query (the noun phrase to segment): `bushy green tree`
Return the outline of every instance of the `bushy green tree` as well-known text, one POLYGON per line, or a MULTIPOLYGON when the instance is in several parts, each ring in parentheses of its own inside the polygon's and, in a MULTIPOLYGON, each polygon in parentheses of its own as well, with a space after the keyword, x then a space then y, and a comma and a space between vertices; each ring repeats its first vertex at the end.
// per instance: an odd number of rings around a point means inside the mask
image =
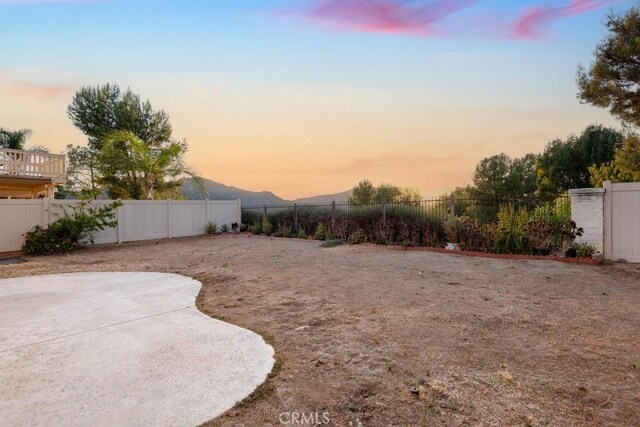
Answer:
POLYGON ((66 152, 67 159, 66 166, 66 190, 85 198, 99 198, 101 192, 101 188, 99 182, 100 175, 98 169, 99 164, 98 160, 99 156, 99 152, 87 146, 78 146, 68 145, 66 152))
POLYGON ((594 166, 589 169, 591 184, 595 187, 601 187, 604 181, 621 182, 640 182, 640 138, 636 135, 632 135, 627 137, 623 148, 617 150, 612 161, 599 167, 594 166))
MULTIPOLYGON (((78 90, 68 108, 68 114, 74 125, 88 137, 88 147, 68 147, 69 168, 67 177, 71 188, 80 194, 96 196, 105 193, 111 198, 134 199, 151 199, 159 194, 167 198, 179 197, 177 189, 184 175, 196 176, 182 161, 188 144, 174 140, 168 114, 161 110, 155 111, 148 100, 144 101, 129 89, 122 91, 115 83, 100 86, 84 87, 78 90)), ((202 186, 201 181, 196 178, 196 183, 202 186)))
POLYGON ((612 14, 607 17, 606 23, 609 33, 601 43, 596 47, 592 64, 587 68, 580 66, 577 75, 577 81, 579 89, 578 97, 582 102, 589 103, 602 108, 608 108, 611 113, 625 123, 636 127, 640 126, 640 96, 639 92, 640 72, 640 4, 637 4, 624 14, 612 14))
POLYGON ((590 186, 590 176, 589 167, 599 167, 609 162, 613 159, 616 149, 621 147, 625 136, 617 130, 597 125, 591 125, 579 137, 574 135, 568 137, 565 141, 558 139, 549 143, 538 161, 537 174, 537 183, 539 195, 551 198, 575 188, 584 188, 590 186))
POLYGON ((102 149, 99 156, 98 168, 101 173, 99 180, 108 187, 112 198, 123 198, 133 195, 136 199, 144 198, 150 200, 154 199, 154 191, 172 189, 176 189, 181 183, 180 177, 187 174, 197 179, 194 174, 182 161, 187 148, 185 143, 173 142, 159 146, 150 146, 130 131, 116 131, 104 137, 101 143, 102 149))
POLYGON ((521 158, 512 158, 503 153, 486 158, 480 161, 476 167, 473 179, 474 187, 469 190, 476 197, 482 199, 498 199, 524 198, 534 195, 536 188, 536 172, 537 155, 533 154, 528 154, 521 158))
POLYGON ((387 203, 396 202, 399 198, 403 191, 398 187, 388 184, 383 183, 376 188, 374 198, 374 203, 387 203))
POLYGON ((89 138, 89 146, 93 149, 100 151, 102 142, 107 135, 117 131, 128 131, 147 144, 153 146, 159 146, 165 143, 170 143, 172 138, 172 130, 168 114, 162 110, 154 110, 149 100, 144 101, 129 89, 122 91, 118 85, 114 84, 82 87, 76 93, 67 110, 71 122, 89 138))
POLYGON ((359 205, 378 203, 404 203, 409 204, 418 202, 423 198, 418 190, 413 188, 403 188, 389 184, 383 183, 376 187, 368 180, 363 180, 353 188, 349 203, 359 205))
POLYGON ((350 196, 349 202, 352 204, 360 205, 373 203, 376 194, 376 190, 374 186, 370 180, 364 180, 360 182, 353 188, 351 198, 350 196))

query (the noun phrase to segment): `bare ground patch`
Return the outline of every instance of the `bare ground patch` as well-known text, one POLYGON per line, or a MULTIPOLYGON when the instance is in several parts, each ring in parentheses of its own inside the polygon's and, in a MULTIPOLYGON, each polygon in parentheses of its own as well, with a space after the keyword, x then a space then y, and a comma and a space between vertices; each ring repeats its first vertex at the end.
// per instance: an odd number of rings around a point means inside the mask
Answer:
POLYGON ((640 425, 640 266, 624 265, 601 267, 580 266, 543 261, 518 261, 461 257, 425 252, 401 252, 373 246, 321 249, 319 242, 240 236, 206 237, 85 249, 71 256, 31 258, 27 264, 0 266, 0 277, 79 271, 155 271, 179 273, 202 280, 203 288, 196 304, 202 312, 252 330, 272 341, 278 356, 279 368, 260 391, 221 418, 210 423, 216 426, 280 424, 279 415, 284 412, 329 413, 332 425, 347 425, 358 418, 365 426, 394 425, 640 425), (418 395, 411 394, 411 387, 421 387, 418 395))

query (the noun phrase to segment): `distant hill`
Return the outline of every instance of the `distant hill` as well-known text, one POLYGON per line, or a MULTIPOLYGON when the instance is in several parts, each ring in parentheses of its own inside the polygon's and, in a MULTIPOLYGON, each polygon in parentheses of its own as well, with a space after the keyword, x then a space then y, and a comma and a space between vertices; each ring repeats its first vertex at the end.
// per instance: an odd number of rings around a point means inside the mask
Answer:
MULTIPOLYGON (((254 192, 223 184, 207 179, 203 179, 203 181, 209 200, 241 200, 243 206, 255 206, 279 204, 287 204, 289 202, 277 196, 271 192, 254 192)), ((190 200, 204 200, 206 195, 201 193, 200 189, 196 186, 192 179, 185 179, 181 188, 181 193, 190 200)))
POLYGON ((260 192, 254 192, 223 184, 207 179, 203 179, 206 194, 203 194, 200 189, 196 186, 192 179, 186 178, 181 186, 181 194, 191 200, 204 200, 208 194, 209 200, 241 200, 243 206, 254 206, 292 204, 294 203, 303 204, 319 204, 335 202, 340 203, 347 202, 352 192, 351 190, 339 193, 327 195, 322 195, 297 199, 292 201, 281 198, 271 192, 266 191, 260 192))
POLYGON ((303 204, 323 204, 330 203, 334 201, 338 203, 347 203, 352 194, 352 190, 348 190, 340 193, 302 198, 293 200, 294 203, 303 204))

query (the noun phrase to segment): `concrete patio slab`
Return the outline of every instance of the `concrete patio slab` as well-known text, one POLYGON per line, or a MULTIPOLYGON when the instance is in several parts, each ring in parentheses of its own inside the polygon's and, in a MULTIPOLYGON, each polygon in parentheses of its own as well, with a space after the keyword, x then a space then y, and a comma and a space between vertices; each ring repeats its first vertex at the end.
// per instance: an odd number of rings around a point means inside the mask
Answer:
POLYGON ((207 317, 197 310, 195 302, 201 283, 179 275, 152 273, 79 273, 0 280, 0 420, 9 425, 196 425, 220 415, 248 395, 265 380, 273 365, 273 349, 259 336, 247 330, 207 317))

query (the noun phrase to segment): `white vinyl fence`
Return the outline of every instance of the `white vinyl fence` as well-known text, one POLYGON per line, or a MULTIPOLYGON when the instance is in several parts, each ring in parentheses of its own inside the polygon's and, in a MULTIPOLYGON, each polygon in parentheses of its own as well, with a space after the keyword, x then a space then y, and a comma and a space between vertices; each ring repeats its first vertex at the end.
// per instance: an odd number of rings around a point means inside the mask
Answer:
POLYGON ((577 224, 584 229, 584 234, 577 240, 594 244, 607 260, 640 263, 640 183, 612 183, 606 180, 602 188, 575 189, 570 191, 572 202, 572 217, 577 224))
MULTIPOLYGON (((117 209, 118 226, 94 234, 95 244, 117 243, 168 238, 204 235, 207 222, 212 222, 221 226, 225 224, 240 223, 241 217, 241 201, 169 201, 123 201, 123 205, 117 209)), ((0 252, 20 251, 24 240, 24 234, 38 224, 44 228, 80 202, 69 200, 55 200, 41 199, 39 200, 0 200, 0 252)), ((108 204, 113 201, 96 201, 95 204, 108 204)))
POLYGON ((640 183, 616 183, 605 182, 604 213, 604 245, 607 258, 615 261, 622 260, 629 262, 640 263, 640 183))

